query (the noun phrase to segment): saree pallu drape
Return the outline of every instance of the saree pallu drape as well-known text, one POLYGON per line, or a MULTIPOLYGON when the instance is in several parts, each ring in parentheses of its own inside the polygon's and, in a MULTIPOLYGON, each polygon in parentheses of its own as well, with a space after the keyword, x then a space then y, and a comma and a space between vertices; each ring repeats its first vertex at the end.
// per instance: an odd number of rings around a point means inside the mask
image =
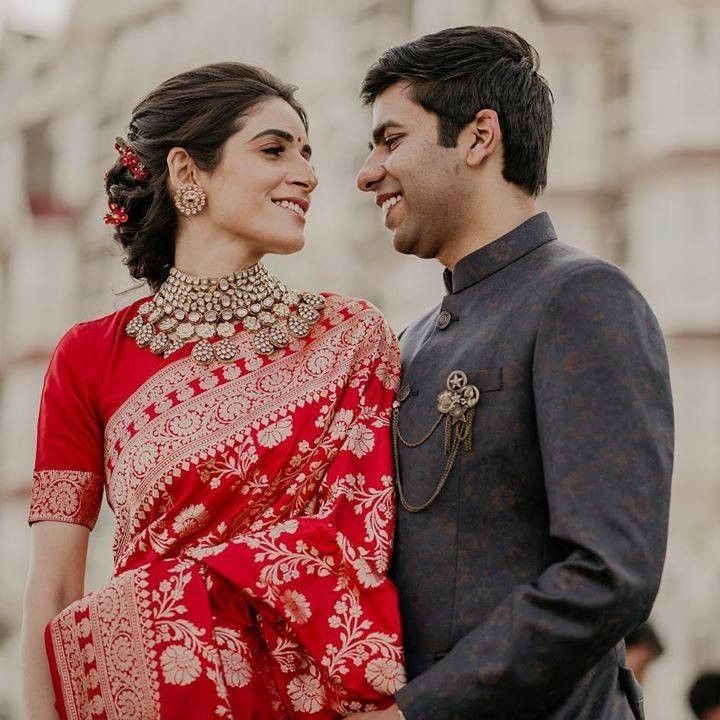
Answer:
MULTIPOLYGON (((394 503, 389 418, 399 371, 396 341, 377 311, 366 303, 328 296, 323 320, 311 335, 270 360, 255 357, 247 344, 236 363, 201 368, 187 356, 165 364, 128 396, 103 426, 104 484, 117 521, 114 541, 115 573, 108 584, 70 605, 47 626, 46 641, 60 716, 67 719, 235 718, 241 720, 326 719, 387 706, 405 681, 396 594, 386 576, 394 528, 394 503)), ((30 519, 62 519, 92 525, 97 514, 98 480, 91 469, 37 469, 30 519)), ((72 357, 72 346, 57 356, 72 357)), ((50 378, 44 393, 53 392, 50 378)))

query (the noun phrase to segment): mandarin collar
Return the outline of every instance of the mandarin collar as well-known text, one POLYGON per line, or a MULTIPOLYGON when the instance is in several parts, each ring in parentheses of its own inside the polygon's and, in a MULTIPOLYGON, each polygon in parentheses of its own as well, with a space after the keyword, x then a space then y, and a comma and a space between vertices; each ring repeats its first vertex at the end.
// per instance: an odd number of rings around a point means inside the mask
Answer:
POLYGON ((448 293, 457 293, 495 273, 546 243, 558 238, 547 212, 540 212, 522 223, 501 237, 462 258, 456 265, 454 271, 444 269, 443 280, 448 293))

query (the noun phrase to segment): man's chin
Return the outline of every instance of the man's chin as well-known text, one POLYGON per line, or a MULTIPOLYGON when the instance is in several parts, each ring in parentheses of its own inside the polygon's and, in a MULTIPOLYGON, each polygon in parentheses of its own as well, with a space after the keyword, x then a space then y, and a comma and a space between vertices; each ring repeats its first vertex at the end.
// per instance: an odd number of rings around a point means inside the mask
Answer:
POLYGON ((406 255, 415 255, 414 248, 407 246, 399 245, 396 243, 394 243, 394 248, 398 253, 406 255))
POLYGON ((394 249, 401 254, 410 255, 415 255, 417 250, 417 238, 403 232, 399 229, 393 233, 393 238, 392 238, 394 249))
POLYGON ((394 248, 398 253, 406 255, 412 255, 422 259, 431 259, 437 257, 437 251, 423 242, 423 238, 419 234, 403 232, 399 230, 393 234, 393 244, 394 248))

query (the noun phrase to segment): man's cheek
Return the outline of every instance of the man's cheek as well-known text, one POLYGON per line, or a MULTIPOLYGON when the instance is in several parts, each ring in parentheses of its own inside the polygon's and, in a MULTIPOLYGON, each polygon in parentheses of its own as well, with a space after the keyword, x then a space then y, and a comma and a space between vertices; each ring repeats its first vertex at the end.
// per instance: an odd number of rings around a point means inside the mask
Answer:
POLYGON ((398 179, 398 164, 394 157, 387 157, 383 163, 382 163, 386 171, 386 173, 396 179, 398 179))

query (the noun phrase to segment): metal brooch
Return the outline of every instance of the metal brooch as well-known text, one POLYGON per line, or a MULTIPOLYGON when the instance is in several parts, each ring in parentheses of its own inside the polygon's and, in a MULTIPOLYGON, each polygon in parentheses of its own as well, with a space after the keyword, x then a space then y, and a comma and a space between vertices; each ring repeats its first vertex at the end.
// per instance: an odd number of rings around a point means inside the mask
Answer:
POLYGON ((416 513, 427 509, 439 496, 453 468, 461 445, 468 452, 472 450, 472 434, 475 409, 481 399, 478 387, 469 383, 467 375, 462 370, 454 370, 447 378, 446 389, 439 394, 437 400, 437 408, 440 416, 429 431, 420 440, 410 441, 402 436, 399 426, 399 409, 402 403, 410 394, 409 387, 405 386, 407 392, 401 394, 393 405, 392 430, 396 480, 400 502, 403 508, 409 512, 416 513), (444 452, 447 457, 447 461, 439 482, 430 497, 420 505, 412 505, 407 502, 403 489, 400 474, 398 444, 402 443, 406 448, 417 448, 429 440, 443 420, 445 421, 444 444, 444 452))
POLYGON ((438 396, 437 408, 440 413, 449 416, 454 424, 461 422, 467 422, 468 412, 478 404, 480 397, 480 393, 477 387, 468 383, 467 375, 463 371, 456 370, 451 373, 446 382, 447 389, 438 396))

